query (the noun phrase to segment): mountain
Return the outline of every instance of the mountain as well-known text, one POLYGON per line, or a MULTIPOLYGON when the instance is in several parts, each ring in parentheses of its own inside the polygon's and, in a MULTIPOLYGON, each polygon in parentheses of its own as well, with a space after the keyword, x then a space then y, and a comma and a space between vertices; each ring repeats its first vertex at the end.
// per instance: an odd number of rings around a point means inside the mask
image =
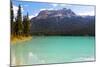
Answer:
POLYGON ((95 35, 95 16, 86 16, 84 17, 76 15, 71 9, 62 8, 64 9, 56 10, 46 10, 40 11, 40 12, 37 16, 32 18, 31 21, 31 34, 36 35, 95 35))
POLYGON ((67 17, 65 16, 69 17, 77 15, 72 11, 70 10, 72 9, 68 9, 64 8, 60 10, 45 10, 41 11, 37 17, 37 19, 44 19, 52 17, 67 17))

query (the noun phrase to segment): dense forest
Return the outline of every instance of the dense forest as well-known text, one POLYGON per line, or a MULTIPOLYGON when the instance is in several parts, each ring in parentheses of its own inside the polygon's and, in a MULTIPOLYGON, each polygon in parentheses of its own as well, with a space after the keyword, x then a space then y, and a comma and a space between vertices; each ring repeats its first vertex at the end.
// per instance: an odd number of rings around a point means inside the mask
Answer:
POLYGON ((11 21, 11 36, 14 37, 19 37, 20 39, 20 36, 24 36, 25 37, 29 36, 30 28, 30 21, 28 16, 28 12, 25 16, 24 15, 22 20, 21 6, 22 5, 19 5, 17 13, 17 16, 15 18, 14 14, 12 2, 11 1, 10 9, 11 15, 11 19, 10 17, 11 21))

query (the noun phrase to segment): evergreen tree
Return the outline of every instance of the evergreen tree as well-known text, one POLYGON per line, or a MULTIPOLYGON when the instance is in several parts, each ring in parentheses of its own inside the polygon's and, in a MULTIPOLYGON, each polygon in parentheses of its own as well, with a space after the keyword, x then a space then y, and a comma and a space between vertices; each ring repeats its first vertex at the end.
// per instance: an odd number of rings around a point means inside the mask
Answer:
POLYGON ((27 33, 25 34, 29 35, 30 31, 30 22, 29 17, 27 12, 27 18, 26 29, 27 33))
POLYGON ((23 16, 23 34, 26 35, 26 29, 27 17, 25 16, 23 16))
POLYGON ((13 32, 13 28, 14 20, 13 22, 14 17, 13 8, 12 2, 10 2, 10 15, 11 13, 10 18, 11 22, 10 20, 11 24, 11 28, 10 26, 11 30, 11 35, 13 32))
POLYGON ((28 16, 28 12, 26 17, 25 15, 23 21, 24 30, 23 30, 25 35, 28 36, 30 32, 30 21, 28 16))
POLYGON ((21 35, 23 31, 22 19, 21 10, 21 6, 19 4, 19 10, 18 8, 17 17, 16 26, 17 30, 16 28, 16 33, 17 35, 21 35))
POLYGON ((14 34, 15 36, 19 34, 17 33, 18 31, 18 27, 17 18, 15 18, 15 21, 13 25, 15 26, 13 26, 14 32, 14 34))

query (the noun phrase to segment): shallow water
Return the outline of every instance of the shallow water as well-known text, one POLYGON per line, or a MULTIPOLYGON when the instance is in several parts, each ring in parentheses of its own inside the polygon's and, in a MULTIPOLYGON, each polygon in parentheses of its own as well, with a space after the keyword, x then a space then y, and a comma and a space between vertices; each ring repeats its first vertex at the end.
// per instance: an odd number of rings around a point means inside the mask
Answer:
POLYGON ((79 36, 81 37, 77 36, 73 37, 74 36, 33 36, 32 40, 25 42, 20 43, 16 43, 16 45, 11 45, 11 65, 25 65, 40 64, 44 64, 57 63, 72 62, 87 61, 91 61, 95 60, 95 54, 94 56, 95 52, 94 53, 95 49, 95 38, 93 37, 83 36, 85 37, 79 36))

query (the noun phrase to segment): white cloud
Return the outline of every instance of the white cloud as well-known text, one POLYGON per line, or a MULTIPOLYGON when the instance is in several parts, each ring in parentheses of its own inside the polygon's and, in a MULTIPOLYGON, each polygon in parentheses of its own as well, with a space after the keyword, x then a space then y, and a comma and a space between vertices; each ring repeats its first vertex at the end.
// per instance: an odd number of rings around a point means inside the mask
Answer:
POLYGON ((57 4, 50 4, 54 7, 57 7, 59 5, 57 4))
POLYGON ((17 16, 18 7, 14 5, 13 6, 14 16, 17 16))
POLYGON ((71 6, 73 5, 63 4, 50 4, 54 7, 64 7, 71 6))
POLYGON ((39 14, 37 13, 30 15, 29 18, 30 19, 37 16, 39 14))
POLYGON ((42 8, 41 10, 40 8, 40 11, 44 10, 48 10, 46 8, 42 8))
POLYGON ((60 4, 60 6, 64 7, 68 5, 65 4, 60 4))
POLYGON ((24 10, 22 5, 21 8, 22 13, 24 10))
POLYGON ((40 11, 45 10, 54 10, 54 8, 44 8, 40 9, 40 11))
POLYGON ((29 18, 30 19, 36 16, 33 15, 30 15, 29 18))
POLYGON ((50 4, 54 7, 58 7, 59 6, 63 7, 67 5, 65 4, 50 4))
POLYGON ((95 16, 94 11, 92 11, 88 12, 78 13, 78 15, 84 16, 89 15, 90 16, 94 16, 94 14, 95 16))

